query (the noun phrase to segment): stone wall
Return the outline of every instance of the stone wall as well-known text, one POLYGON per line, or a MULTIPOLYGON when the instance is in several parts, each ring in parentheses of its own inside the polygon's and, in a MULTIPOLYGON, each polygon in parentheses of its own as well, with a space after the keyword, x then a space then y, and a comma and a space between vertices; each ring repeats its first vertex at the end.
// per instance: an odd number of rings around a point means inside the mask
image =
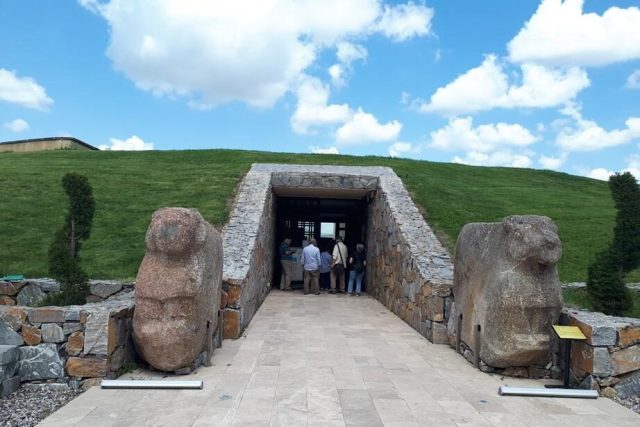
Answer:
POLYGON ((446 321, 451 301, 451 289, 453 278, 453 266, 449 255, 439 242, 412 201, 399 178, 389 167, 357 167, 306 165, 254 164, 241 183, 228 224, 222 231, 225 258, 223 277, 224 290, 221 303, 224 317, 224 338, 237 338, 248 324, 267 294, 273 273, 275 221, 273 189, 337 190, 375 192, 377 196, 370 206, 367 279, 368 291, 403 319, 433 342, 447 343, 446 321))
MULTIPOLYGON (((4 305, 37 306, 50 292, 58 292, 60 289, 60 285, 57 281, 47 278, 40 279, 27 279, 19 281, 4 281, 0 280, 0 306, 4 305)), ((107 280, 91 280, 89 284, 90 295, 87 298, 87 302, 94 303, 103 301, 110 297, 117 295, 121 292, 130 292, 133 288, 134 284, 107 280)))
POLYGON ((623 398, 640 395, 640 319, 608 316, 598 313, 567 309, 563 313, 564 321, 569 325, 578 326, 583 333, 587 337, 587 341, 573 341, 571 360, 572 373, 575 379, 582 381, 584 387, 599 389, 606 395, 618 394, 623 398))
POLYGON ((3 395, 13 392, 22 382, 45 382, 68 383, 72 388, 95 382, 94 378, 115 377, 124 364, 135 360, 135 352, 131 338, 131 323, 135 302, 133 292, 126 292, 99 303, 91 303, 81 306, 51 307, 29 307, 17 305, 0 305, 0 343, 5 345, 0 345, 0 381, 3 395))
POLYGON ((238 338, 268 294, 273 273, 274 255, 275 213, 270 181, 271 177, 269 172, 256 171, 254 167, 245 177, 239 187, 229 221, 222 231, 224 259, 223 278, 223 288, 220 306, 223 318, 223 338, 238 338))
POLYGON ((453 264, 449 255, 424 220, 398 177, 392 173, 380 177, 378 191, 369 211, 366 284, 368 291, 401 318, 433 343, 447 344, 447 322, 452 301, 453 264))

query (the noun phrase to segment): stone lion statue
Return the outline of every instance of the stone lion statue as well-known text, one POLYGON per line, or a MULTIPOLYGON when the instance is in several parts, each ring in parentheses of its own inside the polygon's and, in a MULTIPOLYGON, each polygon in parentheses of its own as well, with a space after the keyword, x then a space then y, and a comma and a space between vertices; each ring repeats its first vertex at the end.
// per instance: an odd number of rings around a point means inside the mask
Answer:
POLYGON ((475 346, 474 328, 480 324, 480 359, 490 366, 501 368, 520 366, 542 366, 548 363, 551 357, 550 344, 552 325, 558 322, 563 302, 556 265, 561 256, 561 245, 556 226, 550 218, 542 216, 508 216, 498 223, 475 223, 464 225, 458 238, 455 251, 453 291, 455 302, 454 322, 462 315, 460 339, 473 350, 475 346))

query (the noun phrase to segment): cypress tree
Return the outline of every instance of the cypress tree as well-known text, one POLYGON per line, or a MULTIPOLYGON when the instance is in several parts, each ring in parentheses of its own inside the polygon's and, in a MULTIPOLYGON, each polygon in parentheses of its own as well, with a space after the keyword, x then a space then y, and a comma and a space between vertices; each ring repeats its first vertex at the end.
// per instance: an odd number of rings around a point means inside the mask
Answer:
POLYGON ((640 266, 640 188, 634 176, 628 172, 621 174, 616 174, 610 177, 609 184, 617 211, 613 240, 609 247, 599 254, 594 262, 589 268, 588 272, 587 289, 594 309, 612 315, 622 315, 633 307, 633 301, 624 281, 625 274, 640 266))
POLYGON ((62 284, 62 291, 57 301, 60 304, 83 304, 88 294, 88 277, 81 267, 79 253, 83 241, 90 237, 92 222, 95 209, 95 202, 91 185, 85 176, 74 173, 66 173, 62 179, 63 188, 69 198, 69 207, 62 227, 57 231, 49 249, 49 274, 62 284))

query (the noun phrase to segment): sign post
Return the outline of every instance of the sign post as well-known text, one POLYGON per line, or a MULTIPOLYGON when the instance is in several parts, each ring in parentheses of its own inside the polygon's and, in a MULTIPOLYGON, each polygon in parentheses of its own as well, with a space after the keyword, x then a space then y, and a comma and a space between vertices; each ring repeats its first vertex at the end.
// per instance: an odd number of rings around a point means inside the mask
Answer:
POLYGON ((586 340, 587 338, 577 326, 569 326, 553 325, 553 329, 561 341, 564 345, 564 355, 563 378, 563 385, 545 385, 546 388, 559 388, 570 389, 570 374, 571 354, 572 340, 586 340))

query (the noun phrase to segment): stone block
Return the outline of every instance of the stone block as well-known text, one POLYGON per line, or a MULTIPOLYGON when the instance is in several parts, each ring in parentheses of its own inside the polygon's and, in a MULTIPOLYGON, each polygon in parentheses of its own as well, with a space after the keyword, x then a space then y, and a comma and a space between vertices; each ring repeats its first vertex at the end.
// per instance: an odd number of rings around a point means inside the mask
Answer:
POLYGON ((64 321, 67 322, 80 322, 80 315, 81 311, 80 309, 70 308, 66 308, 64 312, 64 321))
POLYGON ((117 319, 111 316, 108 323, 107 344, 107 355, 111 355, 114 351, 117 345, 117 334, 118 328, 117 323, 117 319))
POLYGON ((444 319, 444 298, 436 296, 433 296, 427 299, 427 319, 431 320, 435 322, 442 322, 444 319))
POLYGON ((14 376, 17 370, 18 361, 14 361, 12 362, 4 365, 0 365, 0 382, 1 382, 14 376))
POLYGON ((0 295, 15 296, 18 292, 18 288, 17 290, 13 283, 9 282, 0 281, 0 295))
POLYGON ((80 330, 75 332, 71 333, 67 342, 66 347, 67 353, 71 356, 77 356, 82 352, 84 344, 84 334, 80 330))
POLYGON ((83 378, 99 378, 104 377, 107 373, 107 363, 106 359, 70 357, 66 364, 66 369, 68 376, 83 378))
POLYGON ((19 351, 17 346, 7 345, 0 345, 0 365, 7 365, 16 361, 19 359, 19 351))
POLYGON ((65 336, 62 328, 54 323, 46 323, 41 325, 41 333, 42 341, 46 343, 60 343, 64 341, 65 336))
POLYGON ((4 295, 0 295, 0 305, 5 306, 14 306, 16 305, 16 301, 11 297, 4 295))
POLYGON ((578 326, 579 328, 587 338, 586 343, 595 346, 612 346, 616 345, 617 335, 616 327, 611 318, 600 313, 596 313, 577 311, 571 310, 568 314, 568 324, 574 326, 578 326))
POLYGON ((619 335, 619 341, 618 345, 622 347, 626 347, 631 345, 640 343, 640 326, 636 325, 632 325, 619 329, 618 333, 619 335))
POLYGON ((65 313, 64 309, 56 307, 42 307, 40 308, 35 308, 29 309, 28 316, 30 323, 63 323, 65 320, 65 313))
POLYGON ((240 316, 240 312, 237 310, 228 308, 223 310, 223 339, 237 339, 240 335, 241 327, 240 316))
POLYGON ((84 349, 83 351, 85 355, 91 354, 94 355, 107 356, 108 350, 108 338, 109 320, 110 316, 108 311, 93 311, 88 313, 84 333, 84 349))
POLYGON ((26 321, 27 315, 27 310, 22 307, 3 307, 0 311, 0 319, 6 323, 16 332, 20 330, 22 326, 26 321))
POLYGON ((65 322, 63 325, 63 331, 64 335, 68 335, 74 332, 79 331, 82 329, 82 325, 78 322, 65 322))
POLYGON ((432 327, 432 342, 435 344, 448 344, 447 326, 443 323, 437 322, 433 322, 432 327))
POLYGON ((122 290, 122 283, 112 282, 99 282, 97 283, 91 283, 90 290, 91 294, 95 295, 103 299, 105 299, 114 294, 122 290))
POLYGON ((22 336, 26 345, 31 346, 36 345, 41 343, 42 339, 41 332, 39 328, 28 324, 24 324, 21 330, 22 336))
POLYGON ((14 392, 19 388, 20 384, 20 377, 16 377, 18 376, 3 380, 0 387, 0 396, 3 397, 8 395, 14 392))
POLYGON ((34 284, 29 284, 22 289, 19 293, 17 297, 17 304, 21 306, 36 306, 46 295, 41 289, 40 287, 34 284))
POLYGON ((235 308, 239 307, 239 303, 241 294, 242 287, 238 285, 229 285, 227 292, 227 306, 230 307, 235 308))
POLYGON ((108 367, 110 371, 115 372, 119 370, 123 366, 125 358, 125 351, 123 347, 118 347, 108 359, 108 367))
POLYGON ((18 346, 23 345, 24 341, 21 335, 19 334, 12 328, 3 320, 0 320, 0 343, 7 345, 11 345, 18 346))
POLYGON ((82 390, 85 391, 89 390, 90 388, 100 386, 102 379, 100 378, 86 378, 82 383, 82 390))
POLYGON ((223 308, 227 307, 228 301, 228 295, 226 291, 222 290, 221 293, 220 309, 225 309, 223 308))
POLYGON ((594 347, 582 342, 573 341, 572 346, 571 359, 571 366, 576 367, 587 373, 600 377, 606 377, 612 374, 612 367, 611 358, 608 349, 605 347, 594 347))
POLYGON ((88 297, 87 295, 86 302, 89 303, 99 303, 103 301, 103 299, 95 295, 89 295, 88 297))
POLYGON ((24 381, 28 381, 63 378, 64 374, 64 364, 58 353, 56 344, 50 343, 46 343, 35 346, 20 347, 20 358, 18 366, 19 377, 24 381))
POLYGON ((612 375, 616 376, 619 375, 637 370, 640 370, 640 345, 635 345, 624 349, 613 352, 611 355, 612 375))
POLYGON ((615 387, 618 396, 624 399, 629 398, 635 396, 635 397, 640 396, 640 370, 627 376, 618 383, 615 387))

